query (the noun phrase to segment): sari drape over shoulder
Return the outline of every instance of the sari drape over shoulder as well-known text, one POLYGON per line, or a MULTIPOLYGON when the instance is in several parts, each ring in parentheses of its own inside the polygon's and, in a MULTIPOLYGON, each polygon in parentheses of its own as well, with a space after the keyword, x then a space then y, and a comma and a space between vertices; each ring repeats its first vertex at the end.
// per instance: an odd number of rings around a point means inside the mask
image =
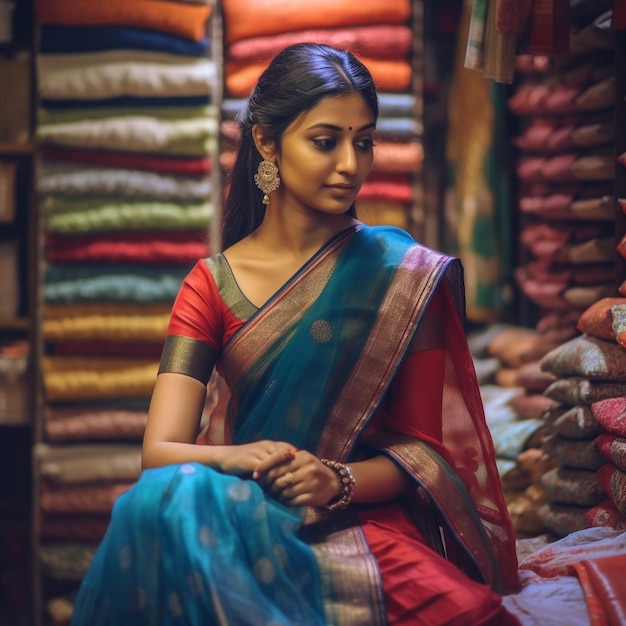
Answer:
MULTIPOLYGON (((207 382, 215 363, 229 390, 228 410, 212 416, 199 441, 210 444, 243 443, 258 439, 286 440, 321 457, 350 462, 385 453, 404 469, 414 486, 391 507, 400 506, 432 549, 445 556, 473 579, 503 593, 517 587, 514 537, 495 467, 495 457, 462 324, 464 309, 462 269, 458 260, 415 243, 409 235, 400 229, 357 225, 337 235, 262 307, 254 312, 223 345, 200 338, 201 331, 186 332, 173 316, 159 371, 185 373, 207 382), (445 360, 441 415, 407 414, 386 417, 386 402, 394 377, 411 351, 428 347, 434 342, 424 314, 436 293, 441 295, 445 360), (438 418, 434 429, 424 421, 438 418)), ((145 471, 139 483, 117 502, 111 527, 80 590, 77 615, 103 614, 103 592, 96 587, 102 575, 119 576, 117 565, 109 564, 121 549, 137 555, 158 543, 160 559, 148 577, 150 586, 164 588, 190 623, 243 624, 250 623, 372 625, 388 623, 380 569, 361 526, 368 508, 357 504, 331 513, 317 508, 289 509, 264 494, 255 480, 224 475, 197 463, 145 471), (171 513, 174 498, 183 511, 175 527, 154 526, 155 510, 160 520, 171 513), (202 581, 203 591, 192 594, 180 579, 189 570, 202 581), (233 572, 243 592, 233 597, 231 586, 233 572), (245 621, 246 611, 257 611, 259 620, 245 621), (166 555, 163 542, 179 536, 166 555), (183 526, 190 529, 190 535, 177 536, 183 526), (194 565, 184 561, 192 554, 194 565)), ((214 257, 206 261, 223 297, 219 274, 230 269, 214 257)), ((174 310, 195 304, 180 296, 174 310)), ((132 623, 102 619, 91 623, 132 623)))

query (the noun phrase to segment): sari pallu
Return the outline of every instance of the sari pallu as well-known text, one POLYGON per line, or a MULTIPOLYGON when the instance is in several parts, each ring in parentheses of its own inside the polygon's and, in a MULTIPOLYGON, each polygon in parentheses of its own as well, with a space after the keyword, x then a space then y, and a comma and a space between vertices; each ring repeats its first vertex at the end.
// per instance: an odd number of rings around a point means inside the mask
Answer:
MULTIPOLYGON (((119 499, 107 537, 79 593, 75 623, 152 623, 136 613, 113 615, 105 597, 114 590, 134 607, 151 610, 164 623, 186 623, 247 624, 299 624, 374 625, 387 623, 380 573, 357 519, 358 506, 328 514, 317 509, 291 510, 265 495, 254 481, 223 475, 202 465, 190 464, 146 471, 136 487, 119 499), (116 562, 119 558, 129 566, 121 574, 116 562), (111 621, 92 619, 105 611, 111 621), (128 574, 131 570, 140 575, 140 584, 128 574)), ((234 335, 223 351, 220 365, 232 397, 225 423, 210 421, 211 443, 241 443, 259 438, 286 440, 323 456, 348 461, 365 457, 364 447, 380 441, 371 422, 408 347, 432 294, 443 280, 452 290, 461 288, 458 262, 420 246, 397 229, 361 227, 344 232, 321 251, 234 335)), ((428 452, 441 476, 419 475, 419 463, 428 457, 417 450, 415 437, 386 442, 381 446, 415 476, 416 493, 411 498, 421 506, 424 519, 431 502, 439 502, 441 517, 449 521, 448 535, 458 538, 459 565, 469 562, 474 576, 497 587, 511 582, 511 570, 504 578, 496 571, 498 559, 515 571, 515 556, 506 512, 487 476, 494 478, 495 466, 471 484, 488 524, 482 525, 462 483, 439 456, 428 452), (429 494, 447 481, 464 497, 447 503, 450 492, 429 502, 429 494)), ((199 363, 209 351, 184 339, 185 359, 168 349, 160 371, 203 371, 199 363)), ((473 457, 465 460, 468 467, 484 454, 493 466, 493 452, 483 430, 473 457)))

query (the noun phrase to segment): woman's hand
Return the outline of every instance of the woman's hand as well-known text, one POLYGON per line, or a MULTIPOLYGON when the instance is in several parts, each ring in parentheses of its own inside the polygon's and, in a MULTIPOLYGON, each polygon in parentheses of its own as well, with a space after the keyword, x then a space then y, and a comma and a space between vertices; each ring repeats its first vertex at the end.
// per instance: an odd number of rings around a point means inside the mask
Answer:
POLYGON ((291 459, 280 460, 268 457, 255 468, 253 476, 266 491, 288 506, 323 506, 338 495, 340 490, 339 480, 337 474, 321 462, 316 456, 305 450, 298 450, 291 459))
POLYGON ((219 447, 220 451, 218 463, 219 469, 225 473, 235 475, 251 474, 262 464, 271 467, 293 460, 297 449, 289 443, 266 440, 263 440, 246 444, 219 447))

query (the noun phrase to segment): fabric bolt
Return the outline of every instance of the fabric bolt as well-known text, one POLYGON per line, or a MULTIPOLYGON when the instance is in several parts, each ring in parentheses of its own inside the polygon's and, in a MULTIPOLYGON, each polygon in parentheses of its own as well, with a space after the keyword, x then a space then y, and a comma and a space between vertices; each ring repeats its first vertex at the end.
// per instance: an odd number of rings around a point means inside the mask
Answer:
POLYGON ((215 152, 218 127, 214 117, 176 120, 164 120, 137 115, 97 120, 84 120, 59 124, 41 125, 36 132, 40 140, 45 144, 77 148, 117 150, 142 153, 156 153, 173 156, 203 157, 215 152))
POLYGON ((371 57, 383 59, 388 58, 408 58, 412 50, 412 33, 409 25, 380 23, 364 26, 356 26, 349 28, 339 28, 309 29, 281 32, 270 36, 250 37, 238 41, 227 47, 227 58, 234 61, 238 60, 245 61, 264 59, 270 59, 281 50, 289 45, 304 42, 314 42, 352 51, 371 57))
POLYGON ((136 109, 143 107, 155 108, 174 107, 203 107, 211 104, 211 94, 205 94, 197 96, 169 96, 165 94, 155 94, 157 95, 143 97, 139 96, 120 96, 93 100, 70 96, 62 99, 46 98, 41 98, 39 103, 41 108, 48 112, 65 113, 72 111, 79 113, 83 110, 87 115, 90 110, 111 109, 122 107, 132 107, 136 109))
POLYGON ((173 175, 204 176, 210 174, 212 165, 210 156, 194 157, 171 157, 159 154, 134 153, 110 151, 88 150, 50 146, 42 146, 41 151, 42 159, 59 163, 76 163, 99 166, 156 172, 173 175))
POLYGON ((147 397, 151 394, 158 366, 158 361, 135 359, 102 359, 82 357, 66 357, 44 356, 42 362, 46 398, 48 402, 77 401, 93 401, 110 398, 147 397))
POLYGON ((559 405, 559 408, 552 413, 546 413, 546 418, 554 432, 566 438, 577 440, 579 439, 586 440, 595 438, 603 432, 601 425, 597 421, 594 416, 591 407, 587 405, 579 405, 568 408, 559 405))
POLYGON ((44 299, 49 304, 99 302, 106 299, 111 302, 132 303, 139 303, 172 302, 179 287, 181 280, 180 276, 172 272, 164 272, 157 278, 128 273, 123 274, 105 273, 100 269, 95 277, 86 276, 46 282, 44 289, 44 299))
POLYGON ((153 342, 122 342, 113 337, 112 341, 84 341, 66 340, 56 341, 53 346, 49 346, 48 353, 57 356, 73 356, 90 357, 96 354, 103 358, 126 358, 131 357, 143 359, 157 359, 161 356, 162 342, 157 341, 153 342))
POLYGON ((93 559, 98 544, 70 541, 68 542, 56 542, 41 545, 39 549, 41 573, 54 581, 70 581, 81 582, 93 559))
POLYGON ((73 514, 44 514, 39 517, 39 535, 42 542, 67 542, 72 541, 90 543, 97 543, 103 538, 110 520, 110 516, 105 514, 96 515, 92 514, 73 514))
POLYGON ((73 99, 98 101, 128 96, 157 98, 164 95, 169 98, 211 95, 217 80, 217 69, 214 61, 195 57, 182 57, 165 53, 115 50, 95 53, 80 53, 68 55, 37 55, 37 85, 40 96, 47 100, 73 99))
POLYGON ((253 2, 249 0, 227 0, 223 5, 226 44, 231 45, 238 41, 252 37, 265 36, 311 29, 388 24, 407 24, 411 14, 411 6, 409 0, 391 0, 384 5, 374 4, 366 5, 356 0, 322 0, 312 5, 296 5, 288 0, 262 0, 253 2), (267 19, 274 14, 277 19, 267 19))
POLYGON ((93 195, 108 195, 123 198, 139 198, 169 201, 198 202, 210 197, 212 190, 212 181, 208 179, 200 179, 166 175, 158 173, 120 168, 109 168, 70 166, 46 162, 42 166, 37 185, 38 192, 44 194, 72 196, 93 195))
POLYGON ((153 263, 165 265, 191 265, 199 258, 208 257, 207 235, 180 233, 185 236, 177 238, 170 237, 160 238, 158 233, 153 234, 141 232, 132 235, 124 233, 112 237, 104 235, 98 236, 75 236, 47 235, 46 240, 47 259, 53 263, 96 263, 100 262, 121 263, 153 263))
POLYGON ((48 233, 79 234, 99 233, 123 231, 188 231, 197 232, 210 226, 214 213, 214 206, 210 203, 169 202, 98 196, 85 197, 76 195, 75 197, 49 196, 44 203, 44 210, 46 214, 46 227, 48 233))
MULTIPOLYGON (((367 57, 361 54, 355 55, 365 64, 371 73, 378 88, 382 91, 406 91, 410 89, 412 74, 411 61, 404 59, 381 59, 377 57, 367 57)), ((236 98, 248 97, 262 72, 267 67, 267 62, 258 62, 226 61, 224 70, 226 88, 228 96, 236 98)))
POLYGON ((107 106, 97 101, 91 102, 91 106, 80 107, 50 108, 40 107, 37 112, 38 127, 57 124, 78 122, 88 120, 105 120, 111 118, 140 117, 172 122, 208 118, 218 120, 218 110, 216 106, 208 103, 196 104, 177 104, 176 98, 158 107, 158 99, 145 99, 149 102, 142 104, 136 101, 107 106))
POLYGON ((147 411, 116 409, 92 409, 88 407, 81 409, 55 409, 50 407, 46 409, 44 428, 50 443, 62 443, 104 440, 128 440, 141 441, 147 421, 147 411))
POLYGON ((110 513, 117 498, 130 489, 135 482, 116 482, 92 484, 81 484, 65 486, 52 486, 43 480, 40 492, 40 509, 46 513, 68 514, 72 513, 101 515, 110 513))
POLYGON ((550 530, 559 537, 564 537, 587 528, 586 515, 590 507, 581 505, 553 502, 549 502, 541 505, 537 511, 540 519, 545 527, 550 530))
POLYGON ((196 42, 179 36, 148 29, 122 26, 108 26, 104 25, 88 26, 69 26, 61 24, 43 25, 39 28, 40 40, 39 49, 42 54, 63 54, 93 52, 118 49, 133 50, 148 50, 188 56, 207 57, 210 53, 210 42, 206 36, 196 42))
POLYGON ((33 452, 41 477, 52 485, 73 485, 90 482, 131 482, 137 480, 141 472, 141 450, 139 445, 100 444, 96 445, 82 444, 70 446, 51 446, 46 443, 40 442, 35 445, 33 452))
MULTIPOLYGON (((163 340, 169 316, 169 310, 157 313, 150 313, 151 305, 145 305, 135 314, 127 312, 128 306, 118 306, 116 310, 107 314, 99 310, 91 312, 82 307, 66 306, 55 306, 58 312, 63 311, 63 317, 52 318, 46 317, 43 322, 43 337, 49 341, 119 341, 143 343, 148 343, 163 340), (76 309, 80 310, 78 314, 71 312, 76 309)), ((102 308, 102 303, 97 303, 98 310, 102 308)), ((47 307, 48 311, 53 307, 47 307)))
POLYGON ((81 0, 36 0, 35 5, 37 21, 43 25, 90 26, 127 26, 177 35, 193 41, 199 41, 205 36, 207 23, 212 13, 212 7, 204 3, 187 4, 173 0, 135 0, 131 3, 121 0, 110 0, 106 3, 96 2, 85 2, 81 0))

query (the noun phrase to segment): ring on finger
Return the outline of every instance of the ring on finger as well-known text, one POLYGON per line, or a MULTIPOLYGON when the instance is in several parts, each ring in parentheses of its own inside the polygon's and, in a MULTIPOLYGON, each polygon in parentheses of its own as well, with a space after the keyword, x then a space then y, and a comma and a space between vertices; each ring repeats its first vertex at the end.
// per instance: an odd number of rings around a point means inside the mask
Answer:
POLYGON ((292 484, 294 479, 294 477, 292 473, 290 472, 288 472, 283 475, 283 477, 287 486, 292 484))

